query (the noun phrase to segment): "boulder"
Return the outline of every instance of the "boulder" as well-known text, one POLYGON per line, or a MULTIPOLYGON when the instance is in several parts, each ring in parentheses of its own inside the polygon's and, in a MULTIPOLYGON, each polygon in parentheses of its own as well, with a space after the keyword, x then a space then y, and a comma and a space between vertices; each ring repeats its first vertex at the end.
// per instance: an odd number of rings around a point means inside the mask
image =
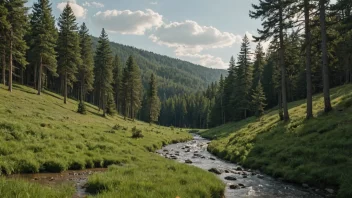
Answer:
POLYGON ((215 158, 211 157, 208 159, 213 160, 217 160, 215 158))
POLYGON ((229 187, 231 189, 237 189, 241 188, 239 185, 235 184, 230 184, 229 187))
POLYGON ((265 177, 262 175, 258 175, 256 176, 260 179, 263 179, 265 177))
POLYGON ((189 159, 185 160, 185 163, 189 164, 194 163, 190 160, 189 159))
POLYGON ((303 182, 302 187, 307 188, 309 188, 309 185, 304 183, 303 182))
POLYGON ((237 167, 236 170, 238 171, 242 171, 244 170, 240 167, 237 167))
POLYGON ((331 194, 334 194, 334 190, 332 189, 327 188, 324 190, 331 194))
POLYGON ((215 168, 212 168, 208 170, 208 171, 219 175, 223 173, 223 171, 219 169, 215 168))
POLYGON ((233 175, 234 176, 227 176, 223 179, 227 180, 234 181, 238 179, 233 175))

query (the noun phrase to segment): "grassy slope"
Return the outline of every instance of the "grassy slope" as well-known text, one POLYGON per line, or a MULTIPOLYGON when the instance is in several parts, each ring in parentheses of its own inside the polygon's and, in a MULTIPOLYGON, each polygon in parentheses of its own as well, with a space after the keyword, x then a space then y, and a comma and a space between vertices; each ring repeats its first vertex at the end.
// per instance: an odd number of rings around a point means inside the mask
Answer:
MULTIPOLYGON (((165 159, 151 152, 168 143, 189 140, 190 136, 186 130, 174 129, 146 124, 138 121, 125 121, 120 117, 113 117, 103 118, 95 106, 88 106, 88 115, 81 115, 76 113, 77 101, 69 100, 67 105, 63 104, 63 100, 61 96, 49 92, 37 97, 35 90, 24 86, 16 86, 13 93, 9 93, 4 87, 0 85, 0 173, 7 174, 22 172, 39 172, 43 171, 56 172, 68 169, 81 169, 93 167, 106 167, 112 164, 118 164, 110 171, 92 176, 89 180, 89 190, 93 193, 102 193, 101 197, 114 197, 127 195, 131 197, 175 197, 179 195, 183 197, 196 197, 197 193, 205 197, 220 197, 225 186, 213 175, 196 168, 165 159), (145 137, 140 139, 131 139, 131 130, 134 126, 142 130, 145 137), (114 125, 119 125, 118 129, 113 130, 114 125)), ((26 189, 32 189, 27 192, 32 197, 38 197, 40 193, 42 197, 59 197, 72 196, 73 190, 60 191, 48 189, 24 182, 13 181, 10 183, 0 178, 0 194, 12 198, 17 193, 18 197, 26 197, 26 189)))
POLYGON ((298 101, 289 104, 291 120, 288 124, 279 121, 277 110, 272 110, 259 119, 253 117, 239 122, 229 123, 213 129, 203 132, 202 136, 213 139, 209 147, 210 152, 230 161, 239 162, 244 165, 251 168, 260 169, 269 174, 291 181, 325 187, 339 187, 339 197, 352 197, 352 85, 345 85, 331 90, 334 111, 328 114, 324 114, 320 111, 323 109, 323 98, 321 94, 314 97, 314 112, 315 118, 308 121, 304 120, 306 107, 305 101, 298 101))

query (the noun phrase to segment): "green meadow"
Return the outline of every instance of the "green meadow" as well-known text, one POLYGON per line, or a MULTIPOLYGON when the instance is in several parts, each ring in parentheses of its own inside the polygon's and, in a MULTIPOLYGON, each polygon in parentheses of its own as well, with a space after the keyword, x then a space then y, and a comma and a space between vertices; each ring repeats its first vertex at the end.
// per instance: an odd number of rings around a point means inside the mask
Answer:
POLYGON ((332 103, 334 110, 327 114, 323 114, 323 99, 322 95, 317 95, 313 97, 314 113, 315 118, 307 121, 305 117, 306 106, 305 101, 298 101, 289 104, 289 112, 291 120, 286 123, 279 121, 278 111, 274 109, 268 111, 265 115, 260 118, 252 117, 242 121, 230 123, 202 132, 202 136, 213 140, 208 148, 210 152, 222 158, 233 162, 237 162, 247 167, 260 170, 275 177, 292 182, 303 183, 322 188, 331 188, 338 189, 338 197, 344 198, 352 196, 352 85, 346 85, 331 90, 332 103))
MULTIPOLYGON (((125 120, 119 116, 103 118, 97 107, 87 104, 88 115, 77 114, 77 101, 71 100, 65 105, 61 96, 50 92, 45 92, 40 96, 36 95, 36 90, 25 86, 15 85, 13 93, 9 93, 4 86, 0 86, 0 172, 3 176, 18 173, 58 172, 69 170, 78 170, 92 168, 109 167, 107 172, 92 175, 89 179, 86 190, 91 193, 91 197, 177 197, 222 197, 225 185, 212 174, 197 168, 165 159, 153 152, 158 149, 165 145, 192 139, 188 130, 151 125, 139 121, 125 120), (132 138, 132 128, 142 131, 144 138, 132 138)), ((3 177, 0 181, 0 193, 2 198, 19 197, 72 197, 75 192, 71 184, 55 188, 51 188, 19 180, 10 180, 3 177)))

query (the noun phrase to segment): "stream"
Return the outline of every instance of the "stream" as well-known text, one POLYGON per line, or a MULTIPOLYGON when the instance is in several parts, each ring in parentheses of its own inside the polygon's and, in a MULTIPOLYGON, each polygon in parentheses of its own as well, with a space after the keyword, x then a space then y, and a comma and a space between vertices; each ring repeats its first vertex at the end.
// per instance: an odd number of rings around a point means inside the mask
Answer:
MULTIPOLYGON (((158 154, 171 160, 175 160, 181 163, 186 163, 214 173, 226 184, 225 197, 228 198, 252 197, 269 198, 318 198, 333 197, 333 195, 327 193, 323 190, 314 189, 307 186, 303 187, 283 182, 262 174, 257 171, 252 171, 232 163, 227 162, 216 157, 207 151, 207 146, 210 141, 203 138, 195 134, 193 141, 168 145, 157 151, 158 154)), ((66 183, 70 183, 74 185, 77 193, 73 196, 74 198, 85 197, 89 194, 85 191, 85 186, 90 175, 108 170, 104 168, 97 168, 95 169, 91 169, 76 171, 67 171, 60 173, 47 173, 25 174, 17 174, 8 176, 8 178, 19 179, 24 179, 31 182, 34 182, 53 187, 66 183)))
POLYGON ((247 170, 235 164, 224 161, 216 157, 207 151, 207 146, 210 141, 203 138, 197 135, 194 135, 194 139, 188 142, 169 145, 160 150, 157 151, 160 155, 173 160, 195 166, 208 171, 212 169, 210 172, 214 172, 226 185, 225 198, 253 197, 270 198, 320 198, 327 197, 327 194, 321 190, 310 188, 307 186, 303 187, 280 181, 266 175, 264 175, 256 171, 247 170))

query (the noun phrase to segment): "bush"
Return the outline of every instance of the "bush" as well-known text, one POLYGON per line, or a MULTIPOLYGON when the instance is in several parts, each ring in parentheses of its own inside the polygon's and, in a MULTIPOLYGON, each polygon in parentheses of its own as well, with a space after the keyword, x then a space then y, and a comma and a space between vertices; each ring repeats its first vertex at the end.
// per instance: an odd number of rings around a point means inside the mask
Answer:
POLYGON ((133 127, 132 130, 132 138, 142 138, 145 136, 143 135, 141 130, 136 128, 137 127, 133 127))
POLYGON ((111 129, 115 130, 119 130, 123 128, 118 124, 117 124, 111 129))
POLYGON ((81 170, 85 168, 86 167, 85 160, 79 159, 74 159, 70 164, 69 169, 72 170, 81 170))
POLYGON ((49 160, 45 162, 44 162, 41 169, 42 169, 42 171, 55 173, 59 173, 64 171, 67 170, 67 164, 65 162, 57 160, 49 160))
POLYGON ((82 101, 80 101, 78 105, 78 109, 77 112, 81 114, 86 114, 87 112, 85 103, 82 101))
POLYGON ((22 159, 16 162, 16 172, 27 173, 35 173, 39 172, 40 167, 39 163, 30 159, 22 159))

